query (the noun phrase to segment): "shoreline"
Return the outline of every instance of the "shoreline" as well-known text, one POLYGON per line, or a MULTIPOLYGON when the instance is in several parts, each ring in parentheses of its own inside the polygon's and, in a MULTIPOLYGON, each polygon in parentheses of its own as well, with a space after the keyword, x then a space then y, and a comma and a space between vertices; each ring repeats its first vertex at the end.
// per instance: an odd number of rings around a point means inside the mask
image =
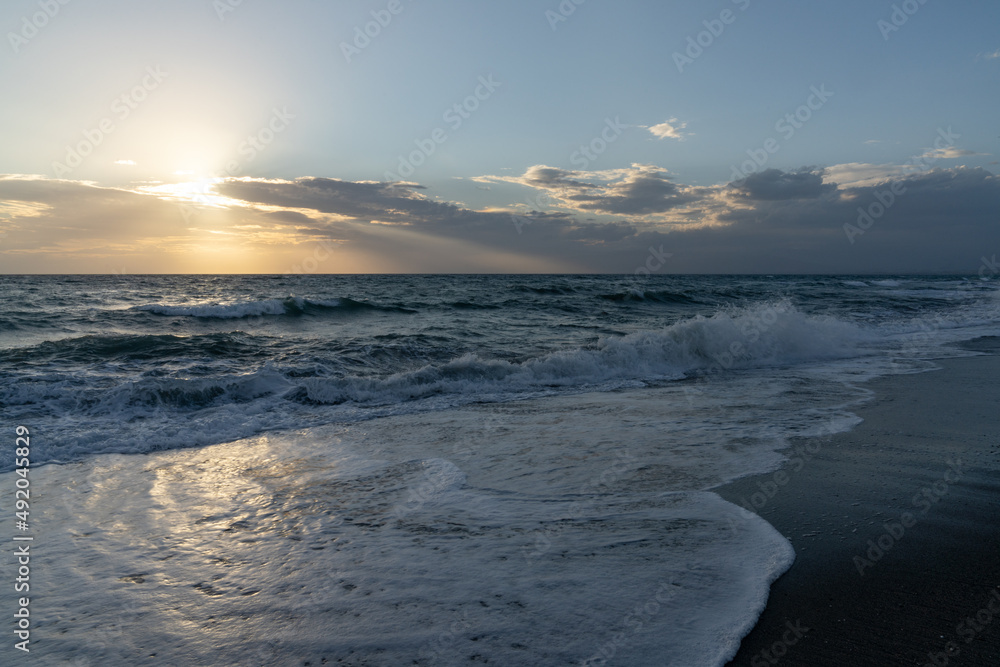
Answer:
POLYGON ((935 361, 940 370, 876 379, 866 385, 875 397, 855 411, 865 420, 848 432, 820 438, 793 440, 790 447, 804 450, 808 455, 788 461, 778 472, 749 476, 714 489, 723 498, 742 507, 752 507, 794 545, 797 560, 772 586, 767 606, 729 665, 733 667, 772 665, 883 667, 887 665, 1000 665, 1000 483, 996 378, 1000 372, 1000 338, 979 338, 962 346, 988 355, 935 361))

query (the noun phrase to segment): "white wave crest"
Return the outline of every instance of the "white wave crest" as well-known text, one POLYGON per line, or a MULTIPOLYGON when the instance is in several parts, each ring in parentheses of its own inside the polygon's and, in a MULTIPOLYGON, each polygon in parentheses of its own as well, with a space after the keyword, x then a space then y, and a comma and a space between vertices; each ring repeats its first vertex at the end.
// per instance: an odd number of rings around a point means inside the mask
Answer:
POLYGON ((382 404, 416 399, 441 394, 488 394, 543 390, 549 388, 580 387, 678 379, 700 371, 792 364, 853 356, 862 353, 861 345, 872 337, 858 326, 830 317, 807 316, 785 301, 717 313, 711 317, 699 316, 658 330, 640 332, 621 337, 603 339, 592 347, 563 350, 518 363, 484 359, 471 353, 441 365, 432 365, 382 378, 308 379, 304 383, 308 400, 332 404, 347 402, 382 404))
POLYGON ((175 305, 149 304, 133 307, 134 310, 150 312, 158 315, 175 316, 184 316, 225 319, 236 319, 248 317, 267 315, 281 315, 286 314, 288 305, 292 305, 300 310, 305 307, 305 300, 300 297, 290 297, 286 299, 273 299, 225 304, 215 303, 188 305, 175 305))

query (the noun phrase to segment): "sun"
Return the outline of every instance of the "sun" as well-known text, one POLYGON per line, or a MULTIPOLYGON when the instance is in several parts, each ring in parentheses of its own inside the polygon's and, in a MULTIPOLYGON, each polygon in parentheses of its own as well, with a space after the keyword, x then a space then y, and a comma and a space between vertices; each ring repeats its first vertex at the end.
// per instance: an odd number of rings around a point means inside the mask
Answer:
POLYGON ((215 208, 223 208, 235 205, 237 201, 217 193, 215 187, 226 179, 215 176, 200 175, 194 170, 179 170, 173 175, 181 180, 173 182, 142 186, 136 189, 158 196, 163 199, 191 205, 198 205, 215 208))

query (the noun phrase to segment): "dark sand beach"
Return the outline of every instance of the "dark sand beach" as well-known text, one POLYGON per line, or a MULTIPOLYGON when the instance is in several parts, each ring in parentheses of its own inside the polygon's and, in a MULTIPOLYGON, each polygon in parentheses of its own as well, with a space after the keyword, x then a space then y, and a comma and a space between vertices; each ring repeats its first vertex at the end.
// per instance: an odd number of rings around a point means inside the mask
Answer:
POLYGON ((715 490, 727 500, 748 506, 759 505, 758 513, 790 540, 798 554, 792 568, 773 584, 767 607, 731 665, 846 666, 927 665, 1000 666, 1000 446, 997 401, 1000 390, 1000 338, 974 340, 964 347, 989 354, 985 356, 941 360, 942 370, 879 379, 867 385, 876 397, 856 412, 865 420, 850 432, 826 438, 792 443, 800 450, 780 472, 745 478, 715 490))

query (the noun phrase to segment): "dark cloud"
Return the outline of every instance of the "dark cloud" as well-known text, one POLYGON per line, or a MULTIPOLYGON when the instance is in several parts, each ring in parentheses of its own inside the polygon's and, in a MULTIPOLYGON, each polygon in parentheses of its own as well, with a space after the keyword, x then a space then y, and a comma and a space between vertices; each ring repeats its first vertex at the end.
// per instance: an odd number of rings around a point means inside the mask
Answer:
POLYGON ((738 272, 869 273, 976 272, 981 256, 1000 251, 1000 178, 982 169, 938 169, 880 185, 842 189, 835 195, 817 198, 758 201, 753 207, 732 209, 719 217, 729 225, 717 230, 696 230, 671 236, 681 249, 674 253, 684 270, 694 270, 738 272))
MULTIPOLYGON (((690 196, 704 216, 697 221, 711 224, 660 231, 640 231, 628 224, 622 228, 592 224, 565 231, 553 240, 544 236, 544 226, 525 228, 525 236, 537 242, 535 247, 560 256, 570 253, 589 262, 590 270, 631 273, 656 251, 673 255, 659 271, 681 273, 894 273, 949 272, 976 274, 982 258, 1000 254, 1000 178, 984 169, 937 169, 879 185, 839 189, 833 184, 823 184, 819 170, 806 168, 790 173, 776 171, 750 183, 748 191, 757 195, 737 197, 738 205, 726 205, 733 188, 723 187, 713 189, 687 190, 678 185, 680 196, 690 196), (596 232, 583 248, 564 243, 569 238, 584 238, 586 231, 596 232), (870 222, 862 214, 877 214, 870 222)), ((651 195, 640 190, 636 194, 637 202, 650 201, 651 195)), ((654 207, 633 202, 633 209, 648 210, 654 207)), ((669 198, 675 191, 665 187, 662 194, 669 198)))
POLYGON ((580 194, 567 197, 570 201, 578 203, 579 208, 602 213, 624 215, 643 215, 667 212, 698 201, 702 197, 694 189, 681 187, 674 183, 663 173, 643 170, 630 174, 620 181, 609 185, 598 195, 580 194))
MULTIPOLYGON (((183 220, 178 205, 146 192, 133 192, 73 182, 17 177, 0 178, 0 198, 12 206, 1 251, 48 248, 67 253, 66 239, 105 239, 118 244, 152 243, 176 236, 195 244, 206 229, 221 230, 236 240, 260 235, 261 243, 300 243, 304 240, 337 239, 347 256, 370 258, 371 270, 476 271, 479 256, 492 258, 488 269, 616 272, 632 273, 654 255, 673 254, 659 271, 682 273, 799 273, 964 272, 975 274, 981 258, 1000 254, 1000 178, 984 169, 938 169, 871 186, 839 188, 822 182, 822 171, 807 168, 792 172, 769 170, 729 186, 694 188, 673 182, 665 173, 650 166, 602 173, 605 182, 585 188, 564 184, 583 181, 583 173, 550 171, 536 174, 538 181, 563 188, 537 187, 577 206, 577 211, 607 214, 591 222, 564 211, 520 213, 502 210, 478 210, 432 198, 417 184, 344 181, 312 177, 289 180, 236 179, 216 184, 217 192, 249 204, 203 210, 204 219, 183 220), (678 228, 677 215, 691 223, 678 228)), ((37 270, 58 271, 62 265, 54 259, 37 270)))
MULTIPOLYGON (((419 209, 426 211, 435 208, 435 203, 414 194, 414 190, 422 187, 415 184, 396 184, 381 182, 356 182, 333 179, 308 177, 292 181, 274 180, 227 180, 216 185, 215 190, 225 196, 254 203, 291 208, 308 209, 360 219, 387 219, 396 220, 410 212, 419 209)), ((439 214, 445 212, 447 205, 437 206, 439 214)))
POLYGON ((313 225, 317 224, 317 220, 297 211, 292 211, 275 211, 267 212, 263 214, 265 218, 281 223, 292 225, 313 225))
POLYGON ((812 199, 836 192, 836 184, 823 184, 823 171, 805 168, 792 172, 784 172, 774 168, 750 175, 729 185, 737 196, 756 201, 771 201, 797 199, 812 199))
MULTIPOLYGON (((413 184, 382 182, 352 182, 326 178, 307 177, 292 181, 239 179, 216 184, 219 194, 260 205, 276 206, 348 217, 351 221, 334 223, 317 223, 310 229, 314 233, 344 239, 372 252, 385 252, 384 234, 387 228, 401 226, 410 231, 434 237, 471 242, 498 252, 552 261, 553 270, 571 265, 583 270, 588 266, 601 263, 601 253, 627 243, 637 233, 633 225, 622 221, 598 223, 581 222, 568 213, 535 211, 528 213, 501 210, 477 211, 452 203, 430 199, 413 184), (372 221, 388 224, 372 225, 372 221)), ((428 258, 428 267, 422 270, 443 270, 441 262, 428 258)))
POLYGON ((676 184, 663 169, 650 165, 634 164, 629 168, 598 172, 567 171, 542 165, 532 166, 518 177, 492 176, 480 177, 476 180, 510 182, 541 190, 561 207, 583 213, 637 216, 664 213, 697 202, 707 195, 705 190, 676 184))
POLYGON ((537 165, 528 169, 522 177, 524 184, 534 187, 548 189, 555 189, 586 190, 596 188, 594 184, 576 179, 581 175, 579 172, 567 171, 542 165, 537 165))
MULTIPOLYGON (((216 191, 226 196, 253 203, 297 209, 308 209, 344 217, 366 224, 372 221, 412 226, 427 231, 445 231, 454 235, 465 235, 471 232, 481 233, 485 230, 501 228, 506 232, 512 227, 511 214, 502 212, 484 212, 468 209, 453 203, 433 200, 418 192, 423 187, 416 184, 384 182, 354 182, 328 178, 306 177, 292 181, 270 180, 229 180, 216 185, 216 191)), ((539 214, 538 220, 567 220, 567 216, 559 214, 539 214)))
POLYGON ((334 179, 309 177, 288 181, 271 181, 233 180, 218 184, 217 189, 221 194, 257 204, 311 210, 351 218, 358 223, 380 222, 406 225, 414 230, 489 243, 510 250, 527 250, 522 235, 529 227, 534 238, 558 239, 564 244, 575 241, 608 242, 622 239, 634 234, 634 228, 626 223, 589 224, 580 222, 567 213, 534 211, 529 213, 516 213, 512 211, 477 211, 448 202, 435 201, 418 192, 413 185, 387 182, 351 182, 334 179))

